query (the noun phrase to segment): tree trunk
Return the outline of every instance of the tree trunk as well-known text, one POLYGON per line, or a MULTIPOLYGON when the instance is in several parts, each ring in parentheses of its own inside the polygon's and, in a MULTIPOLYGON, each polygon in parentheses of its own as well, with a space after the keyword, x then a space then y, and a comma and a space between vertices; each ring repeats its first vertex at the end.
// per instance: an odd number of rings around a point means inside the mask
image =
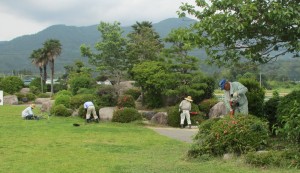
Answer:
POLYGON ((41 88, 41 92, 44 93, 43 90, 43 71, 42 67, 39 67, 40 72, 40 76, 41 88))
POLYGON ((47 92, 46 79, 47 81, 47 65, 44 65, 43 69, 44 67, 44 72, 43 83, 44 87, 45 85, 45 89, 46 91, 44 92, 47 92))
POLYGON ((51 63, 51 96, 52 96, 54 92, 53 89, 53 84, 54 70, 54 60, 55 59, 51 60, 50 65, 51 63))

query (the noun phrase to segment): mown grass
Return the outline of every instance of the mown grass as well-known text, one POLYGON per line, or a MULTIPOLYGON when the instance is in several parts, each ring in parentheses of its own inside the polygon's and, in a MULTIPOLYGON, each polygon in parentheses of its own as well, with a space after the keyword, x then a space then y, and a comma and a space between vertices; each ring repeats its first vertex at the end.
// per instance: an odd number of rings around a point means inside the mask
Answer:
POLYGON ((33 173, 37 172, 52 173, 87 173, 91 172, 108 173, 169 173, 193 172, 210 173, 249 173, 262 172, 271 173, 295 172, 295 170, 253 168, 237 160, 226 161, 218 159, 203 162, 198 160, 187 160, 185 156, 190 144, 162 136, 150 129, 137 124, 123 124, 104 122, 97 124, 91 124, 85 125, 82 119, 74 117, 50 117, 50 119, 34 120, 22 120, 20 114, 26 106, 0 106, 0 172, 11 173, 33 173), (78 127, 74 127, 72 123, 78 123, 82 125, 78 127))

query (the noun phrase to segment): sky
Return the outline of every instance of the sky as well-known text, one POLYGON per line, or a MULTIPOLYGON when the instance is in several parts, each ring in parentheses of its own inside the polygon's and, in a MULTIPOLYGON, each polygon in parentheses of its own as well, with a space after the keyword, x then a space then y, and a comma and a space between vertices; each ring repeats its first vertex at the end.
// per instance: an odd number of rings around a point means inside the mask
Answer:
POLYGON ((176 12, 181 4, 187 2, 192 5, 196 0, 0 0, 0 20, 1 24, 0 31, 0 41, 9 41, 20 36, 34 34, 45 29, 50 26, 58 24, 63 24, 69 26, 87 26, 99 24, 101 22, 99 21, 108 22, 120 21, 121 26, 130 26, 138 21, 149 21, 153 23, 156 23, 168 18, 178 17, 176 12))

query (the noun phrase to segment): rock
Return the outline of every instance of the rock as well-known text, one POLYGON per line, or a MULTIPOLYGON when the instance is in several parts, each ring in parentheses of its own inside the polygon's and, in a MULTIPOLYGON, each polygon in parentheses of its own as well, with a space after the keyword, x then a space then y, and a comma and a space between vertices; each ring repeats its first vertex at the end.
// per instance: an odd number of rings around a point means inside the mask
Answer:
POLYGON ((165 112, 159 112, 157 113, 152 117, 150 122, 154 124, 165 125, 167 125, 167 113, 165 112))
POLYGON ((51 98, 36 98, 35 103, 38 104, 44 104, 42 103, 47 102, 51 100, 51 98))
POLYGON ((137 111, 143 116, 141 117, 148 119, 146 120, 151 120, 152 118, 157 112, 151 111, 146 111, 141 110, 137 111))
POLYGON ((3 98, 4 102, 3 100, 4 105, 18 105, 18 99, 16 95, 6 95, 8 96, 4 96, 3 98))
POLYGON ((30 91, 30 89, 28 88, 22 88, 20 91, 20 93, 25 94, 29 93, 30 91))
POLYGON ((109 121, 111 121, 113 116, 113 113, 116 109, 116 107, 106 107, 102 108, 99 110, 100 120, 109 121))
POLYGON ((43 102, 42 101, 41 112, 50 112, 51 107, 54 105, 55 100, 47 100, 43 102))
POLYGON ((226 115, 226 108, 224 102, 219 102, 216 104, 210 109, 209 114, 209 118, 218 118, 224 115, 226 115))

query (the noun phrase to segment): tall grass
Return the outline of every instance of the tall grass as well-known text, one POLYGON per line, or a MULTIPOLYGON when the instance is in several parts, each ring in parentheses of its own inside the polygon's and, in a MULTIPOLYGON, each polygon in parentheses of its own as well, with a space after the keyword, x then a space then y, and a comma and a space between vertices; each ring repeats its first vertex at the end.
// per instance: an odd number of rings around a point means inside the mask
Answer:
POLYGON ((26 106, 0 106, 0 172, 7 173, 41 173, 88 173, 93 172, 106 173, 155 173, 177 173, 186 172, 216 173, 220 172, 229 173, 235 173, 246 172, 244 173, 263 172, 271 173, 293 172, 293 170, 289 170, 252 168, 240 162, 232 161, 224 161, 219 159, 203 162, 185 159, 185 154, 189 148, 190 144, 175 140, 158 134, 152 130, 137 124, 123 124, 104 122, 97 124, 92 124, 84 125, 84 120, 76 117, 50 117, 49 119, 35 120, 22 120, 20 113, 26 106), (72 123, 78 123, 82 125, 78 127, 74 127, 72 123))

